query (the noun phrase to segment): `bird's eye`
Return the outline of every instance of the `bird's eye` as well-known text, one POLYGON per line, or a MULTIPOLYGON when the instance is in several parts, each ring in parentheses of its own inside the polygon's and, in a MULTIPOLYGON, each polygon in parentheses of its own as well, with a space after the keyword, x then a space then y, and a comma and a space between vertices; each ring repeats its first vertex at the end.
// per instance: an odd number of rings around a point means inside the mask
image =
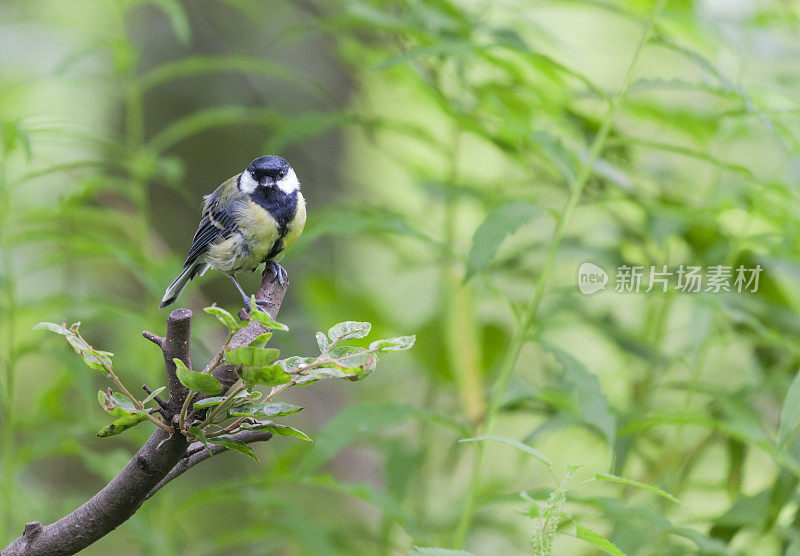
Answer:
POLYGON ((279 179, 283 179, 287 174, 287 170, 283 169, 279 171, 278 176, 279 179))

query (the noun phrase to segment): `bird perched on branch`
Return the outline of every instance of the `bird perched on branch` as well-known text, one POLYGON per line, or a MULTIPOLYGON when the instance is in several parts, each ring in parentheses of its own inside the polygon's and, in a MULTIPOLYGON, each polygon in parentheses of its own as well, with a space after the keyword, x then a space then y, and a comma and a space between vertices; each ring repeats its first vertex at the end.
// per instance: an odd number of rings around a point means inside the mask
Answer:
POLYGON ((234 275, 243 270, 254 270, 262 263, 266 263, 265 272, 272 272, 273 278, 283 284, 287 275, 285 269, 278 264, 284 254, 296 241, 302 232, 306 219, 305 201, 300 191, 300 183, 293 169, 286 160, 278 156, 269 155, 255 158, 245 171, 227 180, 212 193, 204 197, 203 216, 190 248, 182 271, 167 289, 158 307, 163 308, 175 302, 189 281, 198 275, 202 276, 210 267, 226 274, 233 282, 249 310, 251 302, 234 275))

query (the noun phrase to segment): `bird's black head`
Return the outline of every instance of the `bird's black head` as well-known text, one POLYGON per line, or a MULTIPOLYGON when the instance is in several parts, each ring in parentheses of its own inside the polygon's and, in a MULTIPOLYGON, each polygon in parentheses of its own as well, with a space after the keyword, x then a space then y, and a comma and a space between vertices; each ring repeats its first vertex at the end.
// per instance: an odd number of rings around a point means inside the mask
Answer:
POLYGON ((299 189, 299 182, 291 166, 284 158, 273 155, 266 155, 255 159, 240 176, 239 185, 242 190, 247 193, 253 193, 257 187, 269 188, 276 187, 287 194, 299 189))
POLYGON ((277 181, 281 178, 285 177, 291 167, 287 161, 281 157, 272 155, 267 155, 254 159, 247 169, 258 181, 267 180, 277 181))

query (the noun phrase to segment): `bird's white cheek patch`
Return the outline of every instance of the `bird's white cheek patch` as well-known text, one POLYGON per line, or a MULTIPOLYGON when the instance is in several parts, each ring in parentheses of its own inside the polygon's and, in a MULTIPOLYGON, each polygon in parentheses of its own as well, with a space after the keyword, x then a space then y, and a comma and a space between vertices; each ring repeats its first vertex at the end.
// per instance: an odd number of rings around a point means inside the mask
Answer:
POLYGON ((255 191, 258 186, 258 183, 248 171, 246 171, 241 174, 239 181, 239 187, 241 191, 247 194, 251 194, 255 191))
POLYGON ((299 189, 300 185, 299 181, 294 171, 295 170, 289 170, 286 176, 282 179, 276 182, 276 184, 281 191, 286 194, 290 194, 299 189))

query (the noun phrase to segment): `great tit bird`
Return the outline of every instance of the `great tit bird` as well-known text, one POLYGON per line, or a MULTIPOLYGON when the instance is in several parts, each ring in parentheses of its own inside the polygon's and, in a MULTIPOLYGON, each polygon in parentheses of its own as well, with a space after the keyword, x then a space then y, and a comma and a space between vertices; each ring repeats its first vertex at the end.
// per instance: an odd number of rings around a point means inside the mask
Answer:
POLYGON ((204 197, 201 223, 195 235, 182 271, 167 289, 158 307, 163 308, 175 302, 189 281, 198 275, 202 275, 211 267, 226 274, 233 282, 249 310, 250 300, 236 279, 235 274, 243 270, 254 270, 262 263, 266 263, 265 272, 272 272, 273 278, 283 284, 287 276, 285 269, 278 264, 286 251, 296 242, 304 227, 306 219, 305 201, 300 191, 300 183, 293 169, 286 160, 278 156, 267 155, 254 159, 245 171, 227 180, 212 193, 204 197))

